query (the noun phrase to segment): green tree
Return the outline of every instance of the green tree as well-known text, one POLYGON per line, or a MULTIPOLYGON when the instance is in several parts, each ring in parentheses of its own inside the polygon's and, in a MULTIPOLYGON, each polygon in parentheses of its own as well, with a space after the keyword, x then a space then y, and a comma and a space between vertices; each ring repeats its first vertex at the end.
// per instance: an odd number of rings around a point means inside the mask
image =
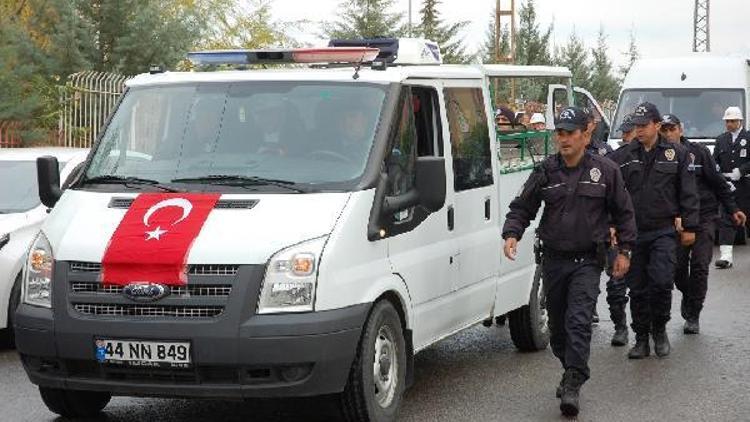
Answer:
POLYGON ((550 39, 553 27, 549 26, 546 30, 541 30, 537 17, 534 0, 529 0, 521 6, 519 12, 519 27, 516 38, 515 64, 522 65, 548 65, 552 64, 552 57, 550 51, 550 39))
POLYGON ((636 61, 640 58, 640 54, 637 45, 635 31, 631 29, 629 45, 627 51, 622 54, 626 56, 626 60, 624 65, 620 66, 619 71, 622 79, 624 79, 627 74, 630 70, 636 61))
POLYGON ((392 11, 395 1, 391 0, 346 0, 339 5, 342 10, 338 15, 338 20, 332 23, 326 23, 324 31, 329 38, 342 38, 347 39, 358 38, 395 37, 400 35, 404 32, 403 23, 403 14, 392 11))
POLYGON ((589 58, 588 53, 584 45, 582 40, 578 37, 574 31, 570 36, 567 44, 558 50, 555 61, 557 65, 567 67, 573 75, 572 82, 574 86, 582 87, 588 89, 591 87, 591 71, 589 65, 589 58))
POLYGON ((213 24, 208 29, 207 34, 199 41, 199 47, 209 49, 234 48, 265 48, 275 46, 298 46, 298 42, 288 35, 291 23, 275 21, 272 16, 270 0, 250 0, 243 4, 230 4, 213 12, 212 20, 213 24))
POLYGON ((417 29, 417 35, 433 41, 440 45, 444 63, 469 63, 475 57, 466 53, 466 49, 461 40, 461 33, 468 25, 469 21, 463 21, 452 23, 444 23, 440 16, 438 8, 441 2, 440 0, 424 0, 423 7, 419 12, 421 17, 421 21, 417 29))
POLYGON ((620 88, 620 84, 617 78, 613 74, 613 66, 608 56, 608 51, 607 38, 603 27, 601 27, 598 35, 597 46, 591 50, 592 63, 591 64, 591 70, 590 89, 592 93, 599 101, 609 100, 616 101, 620 88))

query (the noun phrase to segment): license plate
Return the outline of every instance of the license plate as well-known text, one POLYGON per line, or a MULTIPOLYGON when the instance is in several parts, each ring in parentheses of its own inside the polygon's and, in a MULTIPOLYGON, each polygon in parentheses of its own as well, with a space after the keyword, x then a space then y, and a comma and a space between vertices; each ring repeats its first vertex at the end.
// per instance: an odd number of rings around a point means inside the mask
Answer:
POLYGON ((137 367, 163 367, 186 368, 191 365, 190 342, 143 341, 131 340, 97 339, 95 343, 96 359, 101 363, 119 364, 137 367))

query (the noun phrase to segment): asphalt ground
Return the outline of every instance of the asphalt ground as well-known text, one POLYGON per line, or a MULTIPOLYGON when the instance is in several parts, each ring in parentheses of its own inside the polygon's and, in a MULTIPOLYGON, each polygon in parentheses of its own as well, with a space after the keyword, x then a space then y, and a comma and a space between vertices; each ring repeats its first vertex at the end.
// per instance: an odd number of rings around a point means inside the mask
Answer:
MULTIPOLYGON (((594 327, 591 363, 592 377, 583 388, 579 421, 750 421, 750 247, 737 247, 735 267, 730 270, 711 270, 707 303, 701 321, 702 334, 695 336, 683 336, 679 306, 680 292, 674 291, 673 320, 667 325, 674 352, 669 357, 661 359, 652 357, 639 362, 626 359, 627 347, 615 348, 608 344, 613 330, 603 292, 598 305, 602 322, 594 327)), ((399 419, 404 422, 431 421, 562 421, 554 391, 561 375, 560 365, 549 350, 536 353, 519 353, 512 344, 507 327, 476 326, 430 347, 416 356, 416 384, 407 392, 399 419)), ((117 397, 97 420, 114 422, 125 421, 221 421, 268 422, 337 421, 338 416, 330 399, 320 398, 301 400, 236 402, 151 399, 117 397)), ((0 421, 64 421, 47 410, 34 387, 28 380, 14 351, 3 349, 0 353, 0 421)))

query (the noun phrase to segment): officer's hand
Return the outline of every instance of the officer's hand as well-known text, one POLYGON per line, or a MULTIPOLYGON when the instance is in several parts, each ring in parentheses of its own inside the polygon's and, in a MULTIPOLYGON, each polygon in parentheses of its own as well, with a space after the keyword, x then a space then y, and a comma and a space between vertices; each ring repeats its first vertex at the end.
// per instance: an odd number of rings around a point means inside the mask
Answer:
POLYGON ((518 240, 514 238, 510 237, 505 240, 504 250, 504 254, 507 258, 511 260, 515 260, 517 252, 517 246, 518 240))
POLYGON ((676 217, 675 220, 675 227, 678 232, 680 232, 680 233, 684 231, 684 229, 682 225, 682 221, 681 217, 676 217))
POLYGON ((629 270, 630 266, 630 259, 626 256, 622 254, 618 253, 615 259, 612 271, 612 275, 614 279, 619 279, 625 276, 629 270))
POLYGON ((732 172, 725 175, 731 180, 734 181, 738 181, 740 180, 742 176, 740 171, 739 168, 734 168, 732 172))
POLYGON ((617 241, 616 230, 614 227, 610 227, 610 243, 611 247, 616 247, 617 245, 617 241))
POLYGON ((733 214, 733 219, 736 225, 740 226, 744 226, 747 222, 747 217, 742 211, 738 211, 733 214))
POLYGON ((690 246, 694 244, 696 236, 695 233, 691 232, 684 231, 680 233, 681 239, 681 244, 684 246, 690 246))

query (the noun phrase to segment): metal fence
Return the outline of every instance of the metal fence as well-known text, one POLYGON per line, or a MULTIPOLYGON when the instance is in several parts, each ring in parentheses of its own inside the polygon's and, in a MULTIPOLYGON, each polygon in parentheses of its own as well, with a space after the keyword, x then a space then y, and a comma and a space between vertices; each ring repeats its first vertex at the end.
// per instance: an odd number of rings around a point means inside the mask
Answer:
POLYGON ((21 146, 20 128, 20 123, 11 121, 0 121, 0 148, 17 147, 21 146))
POLYGON ((90 147, 98 136, 101 129, 125 88, 125 83, 130 77, 113 73, 87 71, 71 75, 62 90, 60 101, 61 105, 61 112, 59 121, 58 142, 59 146, 74 147, 90 147))

